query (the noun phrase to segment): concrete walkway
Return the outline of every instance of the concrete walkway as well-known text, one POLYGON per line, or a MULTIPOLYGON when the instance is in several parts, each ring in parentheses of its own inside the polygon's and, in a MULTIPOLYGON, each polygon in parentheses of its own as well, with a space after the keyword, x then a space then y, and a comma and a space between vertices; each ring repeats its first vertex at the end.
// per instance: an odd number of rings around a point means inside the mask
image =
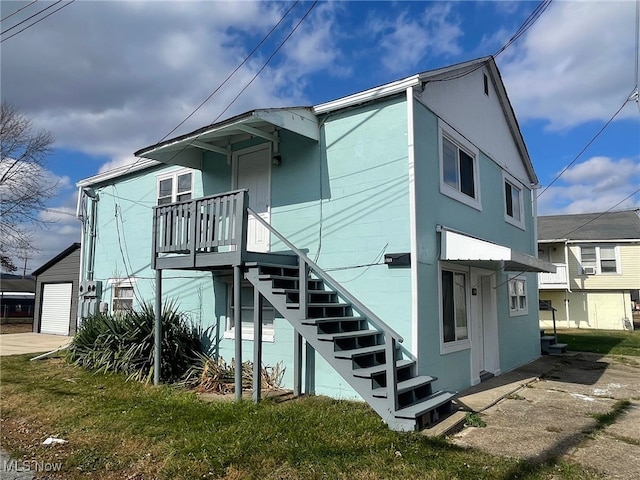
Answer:
POLYGON ((640 376, 640 357, 623 358, 581 353, 571 353, 561 356, 545 356, 528 365, 463 391, 457 402, 466 411, 478 412, 487 427, 467 427, 449 437, 457 445, 482 450, 493 454, 523 459, 534 462, 565 460, 578 463, 596 471, 607 478, 635 480, 640 478, 640 376), (616 401, 629 400, 630 406, 609 425, 599 423, 593 415, 611 413, 616 401))
POLYGON ((72 337, 56 335, 51 335, 35 333, 17 333, 13 334, 6 334, 0 335, 0 356, 16 355, 20 354, 49 352, 56 349, 66 346, 70 342, 72 337))

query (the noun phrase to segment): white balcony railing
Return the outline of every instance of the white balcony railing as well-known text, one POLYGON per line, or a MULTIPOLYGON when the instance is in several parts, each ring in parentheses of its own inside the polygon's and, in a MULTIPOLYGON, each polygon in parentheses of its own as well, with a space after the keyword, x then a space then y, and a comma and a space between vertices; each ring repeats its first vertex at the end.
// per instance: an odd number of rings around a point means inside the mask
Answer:
POLYGON ((556 267, 556 273, 550 273, 544 272, 538 274, 538 284, 539 288, 565 288, 568 284, 568 270, 566 264, 553 263, 556 267))

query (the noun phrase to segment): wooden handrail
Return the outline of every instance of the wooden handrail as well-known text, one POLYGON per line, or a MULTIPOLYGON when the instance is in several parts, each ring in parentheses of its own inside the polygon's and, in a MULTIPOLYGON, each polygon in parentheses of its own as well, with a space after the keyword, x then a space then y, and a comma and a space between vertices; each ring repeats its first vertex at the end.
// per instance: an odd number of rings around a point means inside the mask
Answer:
POLYGON ((387 333, 400 343, 404 341, 402 337, 393 329, 363 304, 354 296, 313 261, 307 257, 305 253, 299 249, 254 211, 249 207, 247 207, 248 212, 252 215, 264 226, 280 240, 300 258, 304 261, 315 274, 332 288, 336 290, 343 298, 354 306, 359 311, 372 322, 373 325, 387 333))

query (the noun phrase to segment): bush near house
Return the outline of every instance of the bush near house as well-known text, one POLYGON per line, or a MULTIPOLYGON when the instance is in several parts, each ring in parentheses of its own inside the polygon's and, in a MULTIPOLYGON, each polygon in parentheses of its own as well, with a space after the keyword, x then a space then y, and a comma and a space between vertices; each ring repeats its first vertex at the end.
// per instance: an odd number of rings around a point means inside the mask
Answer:
MULTIPOLYGON (((155 316, 153 307, 144 303, 140 311, 131 310, 114 314, 100 314, 89 317, 80 326, 69 347, 67 355, 69 360, 76 365, 92 370, 105 373, 109 372, 125 374, 130 379, 149 382, 154 376, 154 330, 155 316)), ((203 353, 201 339, 203 334, 202 329, 193 325, 186 316, 178 311, 175 303, 169 302, 164 305, 162 312, 162 347, 161 378, 165 381, 173 382, 181 378, 196 358, 203 353)))

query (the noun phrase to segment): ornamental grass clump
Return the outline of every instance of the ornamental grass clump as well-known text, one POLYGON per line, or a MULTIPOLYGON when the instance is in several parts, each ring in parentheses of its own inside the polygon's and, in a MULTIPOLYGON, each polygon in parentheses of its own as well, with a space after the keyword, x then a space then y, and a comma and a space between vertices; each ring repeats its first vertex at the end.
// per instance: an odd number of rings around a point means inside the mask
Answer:
MULTIPOLYGON (((155 316, 153 306, 144 303, 139 311, 132 310, 113 314, 99 314, 91 316, 82 322, 68 349, 67 357, 74 364, 98 372, 109 372, 126 374, 128 380, 149 382, 154 376, 154 332, 155 316)), ((161 378, 165 381, 172 382, 181 378, 189 368, 191 364, 202 352, 202 329, 196 326, 183 314, 178 311, 175 303, 169 302, 164 305, 162 312, 162 337, 161 378)))

